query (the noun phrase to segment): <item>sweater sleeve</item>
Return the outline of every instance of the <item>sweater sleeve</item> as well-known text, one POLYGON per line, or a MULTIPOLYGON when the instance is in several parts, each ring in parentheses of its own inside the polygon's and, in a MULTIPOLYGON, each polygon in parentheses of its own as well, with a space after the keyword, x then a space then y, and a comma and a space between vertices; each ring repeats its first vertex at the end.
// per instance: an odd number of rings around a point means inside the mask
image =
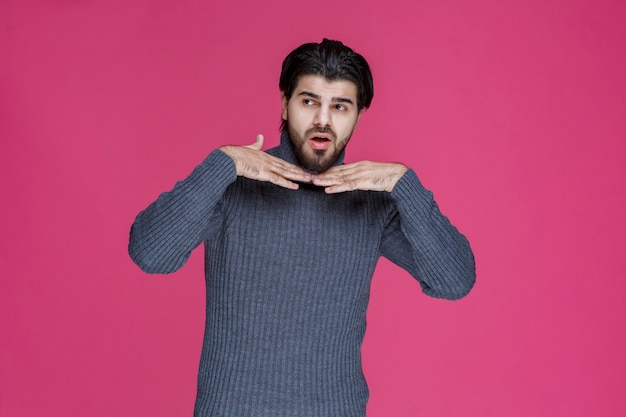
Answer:
POLYGON ((131 258, 143 271, 150 273, 172 273, 184 265, 192 252, 204 239, 210 226, 215 224, 218 202, 228 187, 237 178, 235 166, 231 158, 219 150, 213 150, 201 164, 197 166, 187 178, 177 183, 171 191, 162 193, 159 197, 137 216, 131 228, 128 251, 131 258))
POLYGON ((410 169, 398 182, 390 194, 396 208, 384 235, 381 254, 406 270, 419 281, 424 293, 433 297, 453 300, 461 298, 469 292, 475 283, 475 263, 473 254, 468 241, 450 222, 440 211, 431 192, 423 187, 414 171, 410 169))

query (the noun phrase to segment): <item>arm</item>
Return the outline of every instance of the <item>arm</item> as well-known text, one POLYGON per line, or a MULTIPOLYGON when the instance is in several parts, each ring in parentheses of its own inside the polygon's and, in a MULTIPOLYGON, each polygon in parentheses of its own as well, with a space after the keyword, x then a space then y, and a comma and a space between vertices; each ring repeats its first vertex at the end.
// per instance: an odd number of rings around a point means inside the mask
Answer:
POLYGON ((129 245, 129 254, 133 261, 144 271, 150 273, 170 273, 176 271, 185 264, 193 249, 200 244, 221 197, 227 188, 236 178, 236 171, 233 161, 223 151, 215 150, 185 179, 177 183, 171 191, 163 193, 143 211, 139 213, 131 227, 129 245))
POLYGON ((389 224, 382 243, 382 255, 405 269, 419 281, 425 294, 434 297, 454 300, 461 298, 469 292, 475 283, 475 263, 473 254, 468 241, 439 210, 437 203, 433 199, 432 193, 423 187, 413 170, 409 170, 399 180, 390 194, 398 209, 389 224))
POLYGON ((430 192, 422 186, 414 171, 401 164, 363 161, 334 167, 312 178, 314 184, 325 187, 326 193, 336 193, 354 190, 366 190, 388 192, 396 207, 386 229, 381 248, 381 254, 406 270, 419 281, 425 293, 433 297, 452 299, 461 298, 471 290, 475 281, 475 266, 473 254, 466 238, 441 213, 430 192))
POLYGON ((150 273, 168 273, 176 271, 185 264, 191 253, 207 236, 216 231, 219 225, 219 213, 216 209, 223 194, 237 176, 243 176, 254 180, 270 182, 289 189, 297 189, 298 185, 292 181, 310 182, 310 175, 298 167, 262 152, 263 136, 259 134, 255 143, 247 146, 226 146, 214 151, 184 180, 177 183, 173 189, 160 195, 156 201, 138 215, 130 230, 129 253, 134 262, 143 270, 150 273))

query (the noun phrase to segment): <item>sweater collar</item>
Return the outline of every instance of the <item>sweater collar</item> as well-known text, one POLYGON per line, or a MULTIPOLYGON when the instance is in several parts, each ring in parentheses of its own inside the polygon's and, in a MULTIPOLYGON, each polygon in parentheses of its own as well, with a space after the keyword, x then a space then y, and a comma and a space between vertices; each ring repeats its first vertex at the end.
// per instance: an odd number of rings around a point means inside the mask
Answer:
MULTIPOLYGON (((280 144, 278 148, 277 156, 286 161, 287 162, 300 166, 301 166, 296 156, 295 152, 294 147, 288 133, 287 129, 282 131, 280 139, 280 144)), ((345 153, 345 148, 338 156, 337 160, 333 163, 333 167, 344 163, 345 153)))

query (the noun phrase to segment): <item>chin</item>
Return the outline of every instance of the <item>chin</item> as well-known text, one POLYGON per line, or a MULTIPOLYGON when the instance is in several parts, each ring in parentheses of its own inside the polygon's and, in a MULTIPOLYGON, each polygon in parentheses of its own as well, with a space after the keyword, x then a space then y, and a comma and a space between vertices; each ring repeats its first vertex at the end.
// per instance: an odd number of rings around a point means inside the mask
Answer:
POLYGON ((336 148, 337 142, 331 145, 328 149, 320 150, 312 149, 308 144, 305 138, 306 134, 303 136, 300 135, 288 125, 288 132, 298 161, 302 167, 311 172, 316 173, 320 173, 325 171, 334 165, 348 141, 347 139, 344 145, 340 149, 336 148))

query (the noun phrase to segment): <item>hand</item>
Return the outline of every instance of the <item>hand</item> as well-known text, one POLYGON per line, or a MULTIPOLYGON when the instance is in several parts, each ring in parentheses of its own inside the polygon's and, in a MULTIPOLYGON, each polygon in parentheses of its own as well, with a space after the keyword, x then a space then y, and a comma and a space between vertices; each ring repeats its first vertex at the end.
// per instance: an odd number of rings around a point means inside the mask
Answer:
POLYGON ((219 149, 226 153, 234 161, 236 168, 237 175, 255 180, 269 182, 288 189, 299 189, 298 184, 292 181, 310 182, 312 176, 299 167, 289 163, 281 159, 270 155, 262 151, 264 138, 262 134, 258 134, 254 144, 246 146, 224 146, 219 149))
POLYGON ((311 176, 314 185, 325 187, 325 193, 338 193, 347 191, 358 190, 383 191, 391 192, 397 182, 404 174, 408 169, 405 165, 394 163, 387 163, 364 161, 354 163, 335 166, 319 174, 311 176))

